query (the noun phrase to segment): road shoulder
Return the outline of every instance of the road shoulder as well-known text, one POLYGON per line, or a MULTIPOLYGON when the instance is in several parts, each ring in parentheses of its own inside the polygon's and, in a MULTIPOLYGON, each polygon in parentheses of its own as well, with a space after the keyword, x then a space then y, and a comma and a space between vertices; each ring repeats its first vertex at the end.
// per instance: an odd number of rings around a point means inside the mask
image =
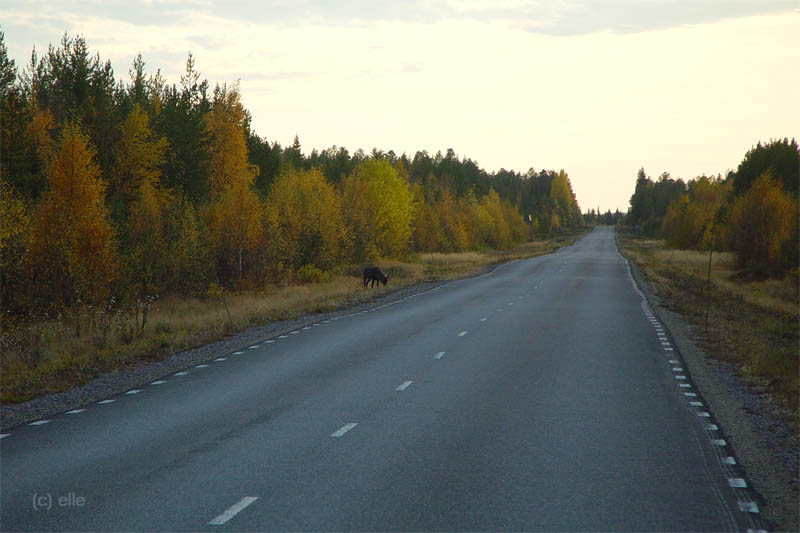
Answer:
POLYGON ((798 502, 798 442, 796 437, 779 415, 780 409, 767 396, 742 383, 738 378, 733 365, 708 357, 699 345, 694 328, 681 315, 670 310, 666 302, 657 295, 633 261, 628 260, 636 283, 645 294, 654 312, 670 332, 696 385, 706 400, 752 485, 762 499, 762 515, 779 530, 800 531, 800 521, 798 502))

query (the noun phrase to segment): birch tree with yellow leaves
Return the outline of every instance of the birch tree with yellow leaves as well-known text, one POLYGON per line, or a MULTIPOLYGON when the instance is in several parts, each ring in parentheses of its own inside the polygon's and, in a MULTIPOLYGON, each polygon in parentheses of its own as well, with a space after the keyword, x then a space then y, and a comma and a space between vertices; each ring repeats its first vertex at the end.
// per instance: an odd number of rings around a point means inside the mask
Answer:
POLYGON ((108 215, 104 202, 106 183, 102 180, 99 167, 94 160, 94 152, 87 137, 75 122, 65 124, 47 176, 48 189, 33 215, 34 224, 28 256, 30 282, 41 309, 70 308, 80 303, 99 305, 109 299, 111 284, 117 275, 112 236, 113 231, 107 219, 108 215))

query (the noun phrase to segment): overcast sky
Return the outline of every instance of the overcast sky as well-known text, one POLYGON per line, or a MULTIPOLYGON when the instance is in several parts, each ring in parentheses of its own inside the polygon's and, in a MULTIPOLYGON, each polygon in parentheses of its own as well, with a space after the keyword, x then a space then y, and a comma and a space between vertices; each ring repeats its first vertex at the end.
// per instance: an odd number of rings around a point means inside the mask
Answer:
POLYGON ((800 0, 568 0, 292 1, 130 0, 62 1, 4 0, 0 6, 0 22, 11 57, 24 66, 34 46, 41 53, 64 34, 85 36, 91 52, 111 61, 118 78, 125 78, 135 54, 141 53, 151 74, 159 68, 170 83, 178 83, 189 51, 195 56, 197 70, 212 84, 241 80, 242 100, 252 114, 254 131, 285 146, 298 134, 304 153, 334 145, 369 151, 374 147, 412 155, 420 149, 432 154, 452 148, 461 157, 470 157, 487 170, 566 169, 583 211, 593 207, 626 211, 639 167, 654 177, 665 171, 683 179, 735 169, 746 151, 759 140, 800 136, 800 0))

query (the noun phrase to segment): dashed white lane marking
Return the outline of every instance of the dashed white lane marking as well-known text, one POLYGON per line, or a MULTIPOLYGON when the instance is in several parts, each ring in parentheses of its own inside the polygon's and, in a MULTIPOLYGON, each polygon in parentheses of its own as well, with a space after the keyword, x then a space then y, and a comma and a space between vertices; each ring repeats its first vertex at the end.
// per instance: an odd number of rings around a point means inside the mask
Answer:
POLYGON ((316 323, 312 324, 313 327, 317 327, 320 326, 320 323, 316 323))
POLYGON ((405 382, 395 388, 396 391, 403 391, 414 382, 410 381, 405 381, 405 382))
POLYGON ((487 317, 484 317, 480 319, 481 322, 485 322, 487 319, 487 317))
POLYGON ((730 477, 729 482, 730 487, 735 488, 747 488, 747 484, 745 480, 742 478, 731 478, 730 477))
POLYGON ((504 309, 500 308, 496 310, 499 312, 503 312, 503 310, 504 309))
POLYGON ((51 420, 47 419, 49 420, 40 420, 29 424, 29 425, 34 426, 42 425, 51 422, 51 420))
POLYGON ((322 323, 328 323, 331 321, 329 320, 326 320, 322 321, 322 323))
POLYGON ((210 365, 204 364, 198 364, 200 365, 196 365, 195 368, 205 368, 209 366, 210 365))
POLYGON ((703 405, 703 403, 698 401, 690 401, 689 404, 695 407, 702 407, 703 405))
MULTIPOLYGON (((740 510, 744 512, 748 512, 758 514, 759 510, 758 506, 756 502, 751 502, 739 501, 737 503, 740 510)), ((766 531, 761 529, 757 530, 748 529, 746 533, 767 533, 766 531)))
POLYGON ((348 423, 343 426, 335 432, 329 436, 333 437, 340 437, 342 436, 354 428, 359 424, 357 423, 348 423))
POLYGON ((219 357, 220 358, 217 358, 213 361, 219 362, 224 361, 227 359, 223 357, 219 357))
POLYGON ((113 402, 116 400, 110 399, 106 399, 108 400, 103 400, 95 403, 99 404, 108 404, 113 402))
POLYGON ((515 305, 514 304, 513 302, 510 302, 506 305, 511 306, 515 305))
POLYGON ((688 378, 684 375, 674 375, 675 379, 682 380, 684 380, 688 378))
POLYGON ((166 383, 166 381, 162 380, 158 380, 160 381, 155 381, 149 384, 152 385, 160 385, 166 383))
POLYGON ((126 392, 125 394, 127 395, 131 395, 140 393, 142 391, 139 389, 133 389, 131 390, 126 392))
POLYGON ((680 367, 674 367, 671 369, 675 372, 681 372, 684 370, 680 367))
POLYGON ((253 345, 248 348, 249 349, 255 349, 259 348, 259 345, 253 345))
POLYGON ((310 326, 306 326, 306 327, 301 328, 304 330, 310 330, 311 328, 310 326))
POLYGON ((0 434, 0 439, 10 436, 10 434, 0 434))
POLYGON ((82 408, 80 409, 74 409, 66 412, 66 414, 77 414, 85 411, 87 410, 82 408))
POLYGON ((289 337, 286 335, 281 335, 277 338, 280 339, 284 339, 289 337))
POLYGON ((698 417, 709 418, 710 418, 710 413, 708 412, 698 412, 697 415, 698 417))
POLYGON ((442 351, 440 351, 434 356, 436 360, 437 359, 441 359, 442 357, 446 352, 442 351))
POLYGON ((233 355, 240 355, 244 353, 245 352, 239 351, 235 351, 237 352, 233 352, 233 355))
POLYGON ((669 351, 674 351, 672 347, 666 346, 664 346, 664 350, 669 351))
POLYGON ((172 375, 176 376, 184 376, 188 374, 188 372, 184 371, 180 371, 182 372, 178 372, 172 375))
POLYGON ((272 343, 276 342, 275 341, 271 339, 266 341, 267 344, 272 343))
POLYGON ((720 428, 715 424, 709 424, 706 429, 710 430, 711 431, 716 431, 720 428))
POLYGON ((736 465, 737 463, 734 457, 730 456, 728 456, 723 458, 723 463, 727 465, 736 465))
POLYGON ((718 446, 722 447, 727 445, 726 440, 722 439, 714 439, 711 442, 713 446, 718 446))
POLYGON ((297 334, 300 332, 297 330, 292 331, 289 333, 292 335, 297 334))
POLYGON ((467 333, 467 331, 463 331, 461 332, 456 336, 461 337, 462 337, 466 335, 467 333))
POLYGON ((697 395, 696 393, 692 392, 685 392, 684 395, 688 397, 696 397, 697 395))
POLYGON ((669 363, 673 364, 677 364, 680 362, 677 360, 671 359, 670 358, 669 363))
POLYGON ((682 383, 678 386, 685 388, 691 388, 691 385, 687 383, 682 383))
POLYGON ((223 513, 208 522, 209 525, 222 525, 229 521, 237 514, 256 501, 259 497, 248 496, 243 498, 223 512, 223 513))

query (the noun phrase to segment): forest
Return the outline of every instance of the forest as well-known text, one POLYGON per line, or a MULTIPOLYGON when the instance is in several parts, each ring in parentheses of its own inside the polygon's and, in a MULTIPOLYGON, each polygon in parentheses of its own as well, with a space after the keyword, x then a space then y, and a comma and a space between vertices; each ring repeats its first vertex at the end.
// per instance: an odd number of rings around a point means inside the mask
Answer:
POLYGON ((4 323, 28 322, 89 309, 87 321, 93 325, 105 308, 129 306, 142 315, 137 321, 144 329, 151 301, 166 293, 202 297, 226 291, 258 291, 269 285, 316 282, 348 266, 390 258, 408 258, 420 253, 509 248, 520 242, 547 236, 584 222, 567 174, 562 170, 487 172, 469 158, 457 156, 453 148, 433 155, 421 150, 412 156, 376 149, 368 153, 336 146, 304 154, 297 136, 290 147, 271 142, 251 129, 251 114, 243 107, 238 82, 212 85, 202 77, 190 52, 181 79, 171 84, 159 71, 148 73, 142 55, 135 56, 125 79, 118 78, 110 62, 90 53, 85 38, 66 35, 39 57, 35 49, 26 65, 19 68, 9 56, 0 31, 0 93, 2 122, 0 144, 0 293, 4 323))
POLYGON ((724 176, 701 176, 688 181, 676 180, 664 172, 656 181, 647 176, 643 168, 639 170, 627 220, 640 234, 664 238, 667 245, 676 249, 726 251, 733 252, 743 275, 756 278, 779 277, 789 274, 796 276, 800 273, 800 237, 798 233, 798 187, 800 183, 800 151, 796 140, 782 139, 758 144, 746 153, 738 168, 724 176))

